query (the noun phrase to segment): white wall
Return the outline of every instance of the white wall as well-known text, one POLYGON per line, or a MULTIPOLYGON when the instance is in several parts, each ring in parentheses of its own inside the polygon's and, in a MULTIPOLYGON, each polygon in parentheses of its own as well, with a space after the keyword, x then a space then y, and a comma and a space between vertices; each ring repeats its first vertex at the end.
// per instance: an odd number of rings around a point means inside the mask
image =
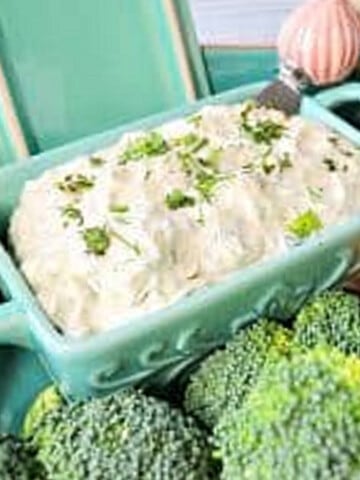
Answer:
MULTIPOLYGON (((196 24, 200 42, 203 44, 223 44, 228 45, 235 44, 258 45, 273 45, 275 41, 281 23, 289 12, 295 7, 300 4, 303 0, 189 0, 192 9, 196 24)), ((353 0, 359 4, 360 0, 353 0)))

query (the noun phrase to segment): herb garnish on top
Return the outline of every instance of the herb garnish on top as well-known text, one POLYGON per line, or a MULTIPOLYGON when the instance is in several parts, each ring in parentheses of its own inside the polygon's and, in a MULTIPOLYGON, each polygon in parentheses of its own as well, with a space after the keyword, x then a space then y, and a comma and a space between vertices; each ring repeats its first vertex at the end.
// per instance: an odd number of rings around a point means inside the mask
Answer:
POLYGON ((71 204, 68 204, 61 209, 62 216, 66 219, 65 226, 69 225, 68 224, 68 221, 72 221, 77 222, 78 225, 82 225, 84 221, 82 213, 80 209, 71 204))
POLYGON ((94 177, 88 177, 80 173, 75 174, 69 174, 64 177, 63 180, 57 183, 57 187, 64 193, 72 193, 76 194, 81 193, 88 190, 94 186, 94 177))
POLYGON ((106 161, 102 158, 97 156, 91 156, 90 158, 89 156, 89 161, 91 165, 91 166, 98 167, 102 166, 105 162, 106 161))
POLYGON ((311 209, 309 209, 304 212, 300 214, 290 222, 287 226, 287 230, 299 239, 304 239, 315 233, 323 228, 323 224, 320 218, 316 212, 311 209))
POLYGON ((248 134, 255 143, 260 144, 271 145, 275 140, 279 140, 282 136, 286 128, 285 126, 271 119, 267 118, 262 120, 258 120, 253 122, 249 120, 249 115, 254 108, 254 104, 249 103, 245 109, 240 115, 240 126, 244 132, 248 134))
POLYGON ((156 156, 164 154, 168 152, 169 148, 165 140, 159 132, 152 131, 130 142, 128 147, 120 156, 120 164, 125 164, 130 161, 139 160, 148 157, 156 156))
POLYGON ((192 196, 188 195, 181 190, 179 189, 174 189, 174 190, 166 195, 165 202, 166 206, 171 210, 177 210, 181 208, 191 207, 195 205, 195 200, 192 196))
POLYGON ((105 227, 92 227, 86 229, 82 232, 82 236, 87 248, 87 251, 98 256, 104 256, 110 246, 111 242, 110 236, 108 232, 105 227))

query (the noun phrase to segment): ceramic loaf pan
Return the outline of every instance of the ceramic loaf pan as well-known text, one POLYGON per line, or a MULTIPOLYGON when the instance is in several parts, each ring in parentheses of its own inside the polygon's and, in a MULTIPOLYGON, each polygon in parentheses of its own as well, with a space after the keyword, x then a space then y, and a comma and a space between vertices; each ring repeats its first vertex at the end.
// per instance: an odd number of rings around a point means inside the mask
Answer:
MULTIPOLYGON (((0 171, 0 230, 4 247, 0 247, 0 287, 6 300, 0 307, 0 343, 24 346, 36 352, 51 376, 69 397, 80 398, 105 393, 133 383, 148 382, 161 386, 169 382, 208 350, 224 342, 237 330, 260 315, 287 317, 293 315, 308 297, 335 284, 357 269, 356 260, 359 256, 360 234, 360 216, 356 216, 344 224, 330 228, 279 258, 241 270, 216 285, 198 291, 167 308, 134 320, 133 324, 79 340, 69 339, 57 332, 40 307, 6 249, 6 235, 9 218, 16 205, 23 186, 28 179, 37 177, 45 170, 70 160, 81 153, 90 153, 112 143, 124 132, 154 127, 171 119, 192 113, 207 103, 236 103, 254 95, 265 86, 257 84, 241 88, 164 115, 157 116, 83 140, 35 157, 32 162, 6 167, 0 171)), ((347 125, 314 100, 305 97, 301 115, 323 122, 360 145, 359 135, 353 135, 347 125)), ((351 94, 359 97, 359 90, 354 89, 351 94)), ((346 88, 338 92, 345 96, 346 88)))

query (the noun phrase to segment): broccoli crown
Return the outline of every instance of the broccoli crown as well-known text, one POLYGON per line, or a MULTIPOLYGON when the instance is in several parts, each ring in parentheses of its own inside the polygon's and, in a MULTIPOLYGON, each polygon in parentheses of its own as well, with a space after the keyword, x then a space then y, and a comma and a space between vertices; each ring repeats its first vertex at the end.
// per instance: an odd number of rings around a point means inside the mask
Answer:
POLYGON ((359 298, 341 291, 329 291, 318 296, 304 307, 297 316, 295 323, 295 342, 305 347, 312 348, 318 344, 327 344, 337 348, 346 354, 353 354, 360 355, 360 311, 359 298))
POLYGON ((213 428, 219 419, 226 410, 239 407, 256 380, 271 351, 280 353, 287 350, 290 343, 290 332, 285 328, 277 323, 264 319, 240 331, 227 345, 225 349, 219 350, 209 356, 192 376, 185 392, 185 409, 204 423, 208 428, 213 428))
POLYGON ((324 346, 305 352, 298 352, 266 366, 256 385, 240 409, 230 412, 221 419, 215 433, 219 450, 216 454, 223 459, 222 480, 242 479, 247 480, 287 480, 291 479, 304 480, 354 480, 360 478, 360 361, 356 356, 347 357, 335 348, 324 346))
POLYGON ((35 453, 28 443, 17 438, 9 434, 0 434, 0 476, 1 480, 44 480, 45 478, 41 466, 36 459, 35 453))
POLYGON ((35 427, 48 412, 53 410, 60 406, 64 401, 57 389, 53 385, 46 388, 40 392, 26 414, 22 429, 22 435, 25 437, 30 437, 35 427))
POLYGON ((46 472, 51 480, 171 480, 205 480, 211 477, 210 451, 204 435, 197 427, 191 418, 186 418, 180 411, 173 409, 163 402, 136 392, 121 392, 121 393, 83 403, 63 403, 45 414, 33 428, 32 442, 38 449, 38 457, 45 466, 46 472))

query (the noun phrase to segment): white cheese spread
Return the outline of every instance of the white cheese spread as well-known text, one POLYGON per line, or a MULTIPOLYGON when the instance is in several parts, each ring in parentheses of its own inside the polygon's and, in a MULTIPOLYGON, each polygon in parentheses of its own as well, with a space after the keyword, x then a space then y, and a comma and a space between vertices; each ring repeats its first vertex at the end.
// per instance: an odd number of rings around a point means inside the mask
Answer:
POLYGON ((216 282, 231 272, 287 250, 324 227, 344 220, 359 210, 360 204, 360 151, 328 129, 297 117, 288 118, 278 111, 257 107, 247 102, 239 105, 206 107, 192 117, 174 121, 152 131, 126 134, 114 145, 91 156, 84 156, 59 167, 48 170, 37 179, 27 182, 10 226, 10 236, 19 265, 48 315, 65 334, 75 337, 106 330, 135 321, 136 316, 165 307, 197 288, 216 282))

